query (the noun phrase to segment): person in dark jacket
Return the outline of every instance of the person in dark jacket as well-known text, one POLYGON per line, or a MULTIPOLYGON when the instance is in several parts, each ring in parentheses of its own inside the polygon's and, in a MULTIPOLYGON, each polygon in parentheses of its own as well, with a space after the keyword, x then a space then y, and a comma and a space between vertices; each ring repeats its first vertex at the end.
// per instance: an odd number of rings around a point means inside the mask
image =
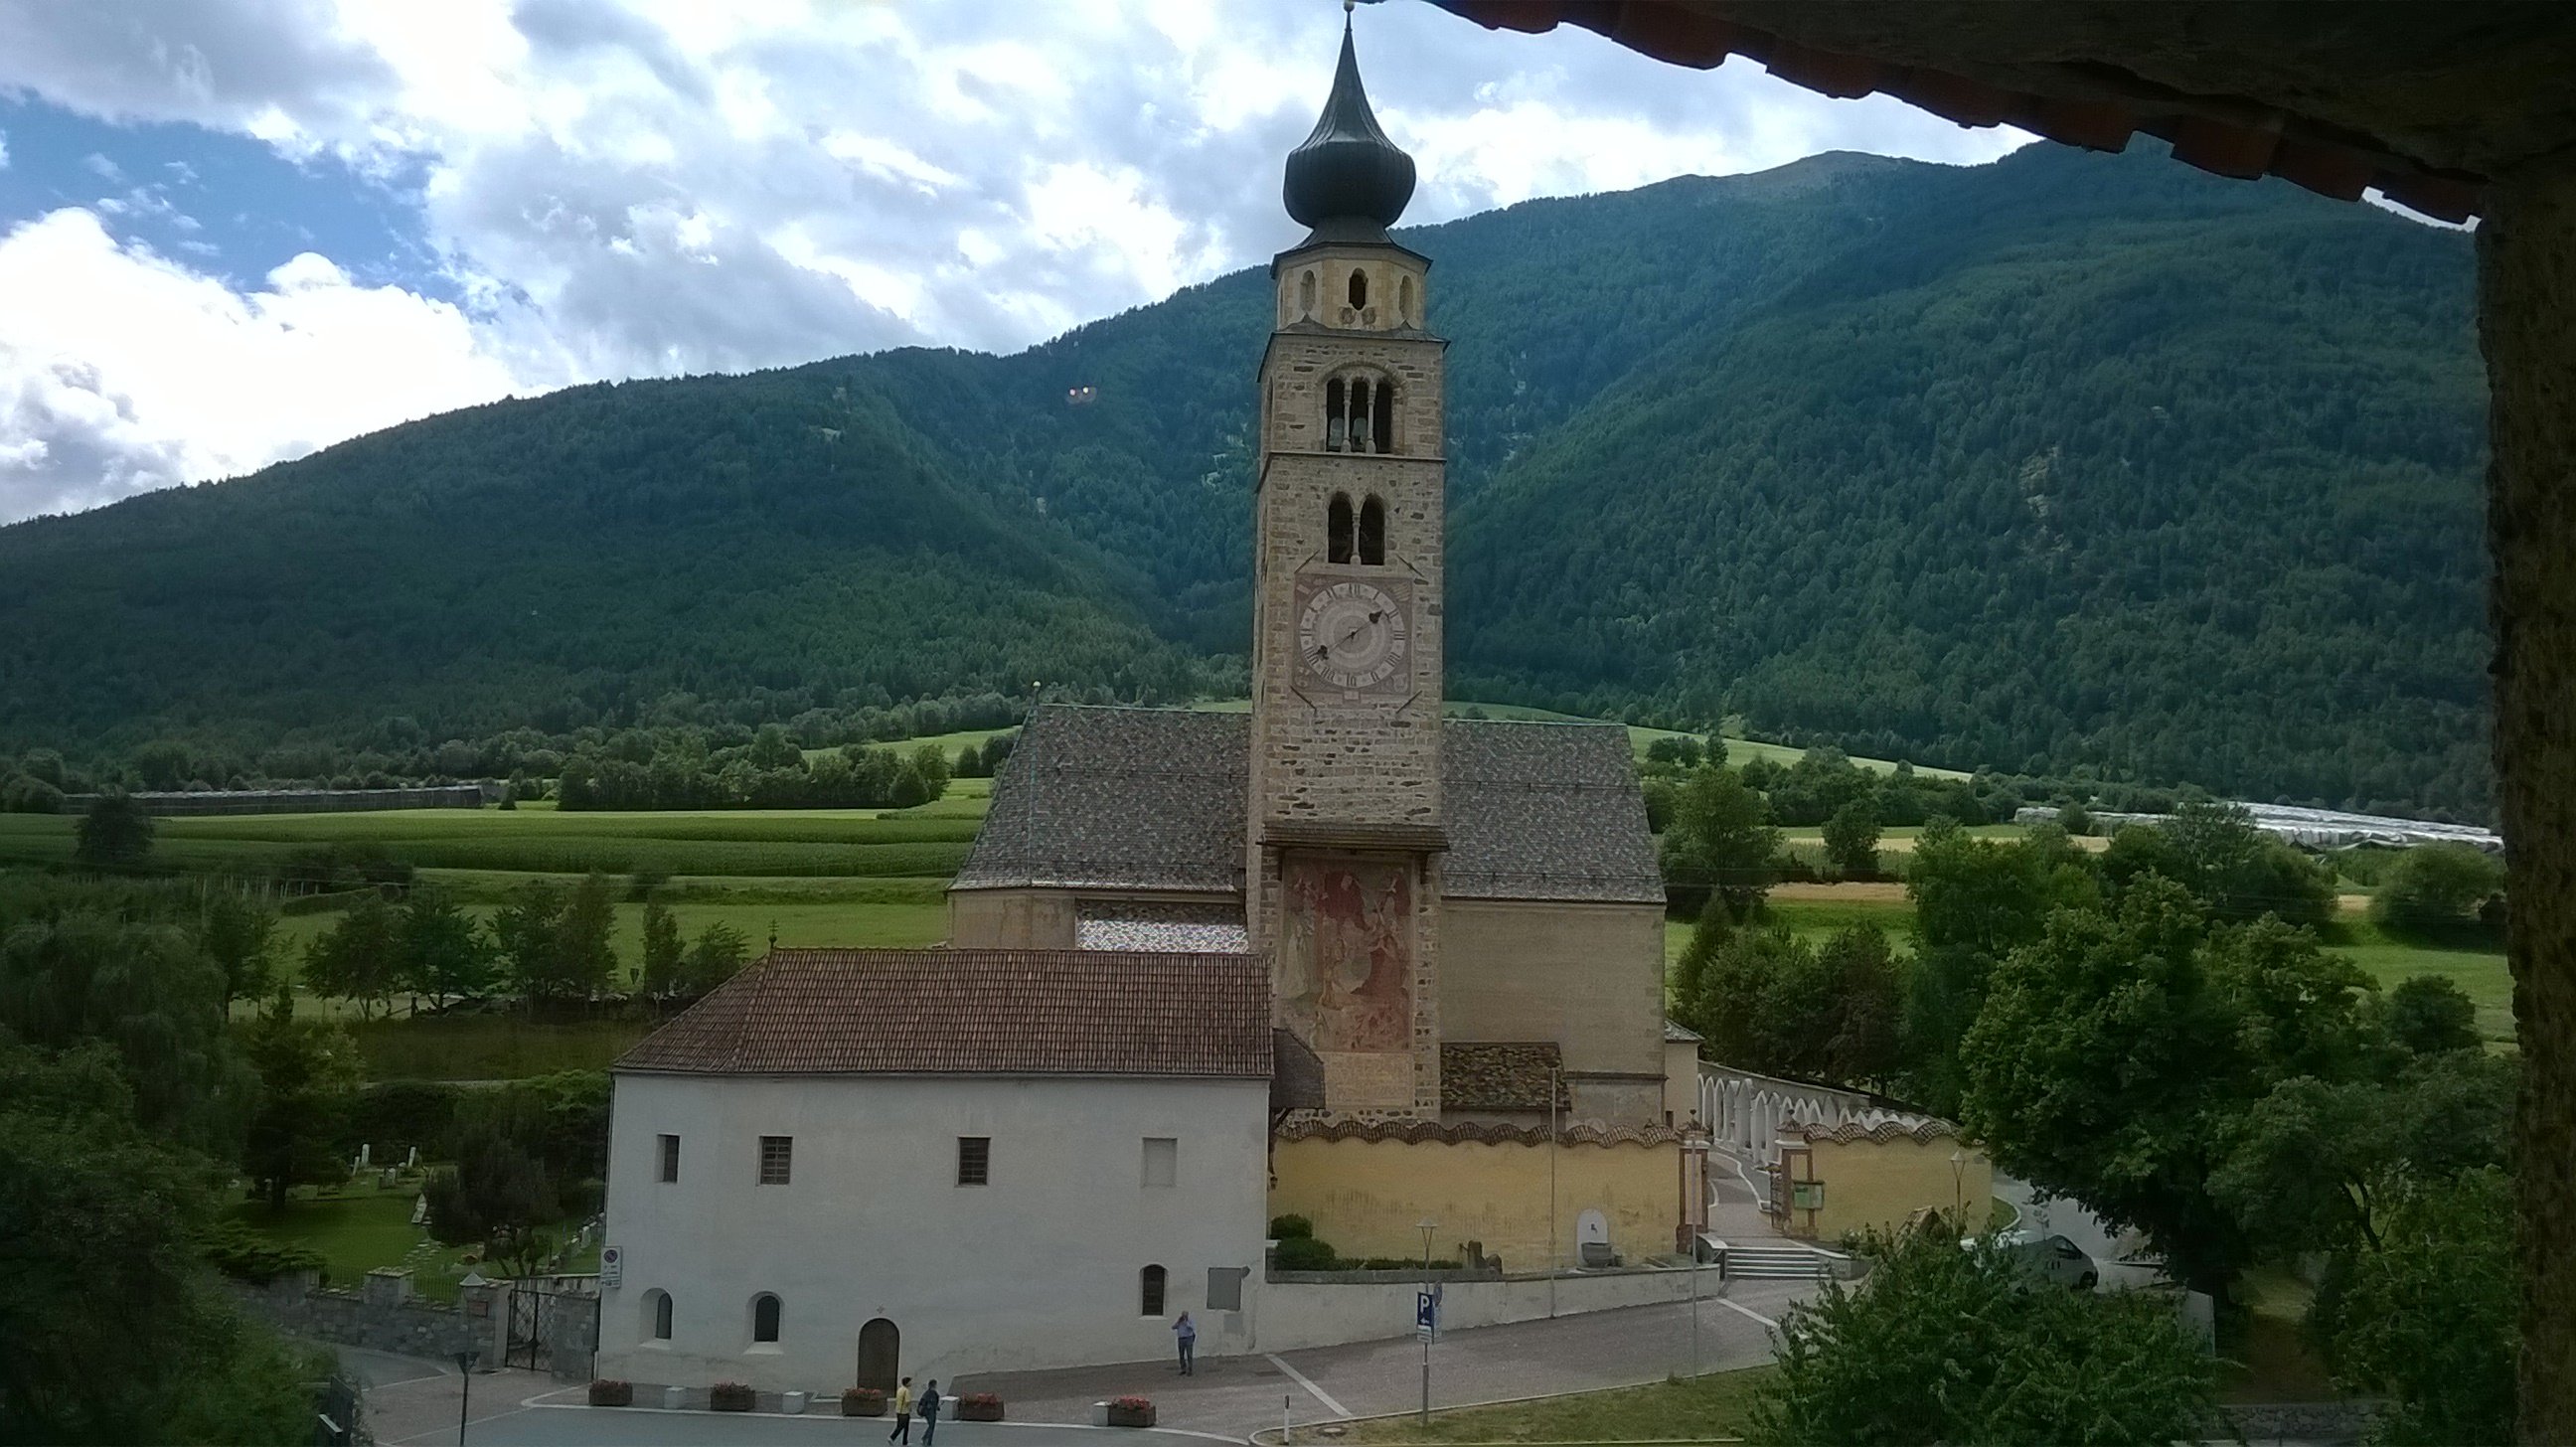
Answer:
POLYGON ((923 1447, 932 1447, 938 1415, 942 1404, 942 1400, 936 1379, 931 1379, 917 1401, 917 1409, 923 1424, 923 1447))

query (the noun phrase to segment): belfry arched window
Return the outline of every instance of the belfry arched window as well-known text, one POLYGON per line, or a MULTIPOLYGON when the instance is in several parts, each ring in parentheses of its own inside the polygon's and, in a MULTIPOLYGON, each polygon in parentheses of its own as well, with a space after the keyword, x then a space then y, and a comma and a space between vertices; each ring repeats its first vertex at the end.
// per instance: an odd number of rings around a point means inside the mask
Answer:
POLYGON ((1410 275, 1400 278, 1397 319, 1400 324, 1410 325, 1413 321, 1414 309, 1414 286, 1410 275))
POLYGON ((1354 524, 1352 505, 1347 495, 1335 494, 1328 507, 1327 532, 1327 552, 1329 563, 1348 564, 1353 558, 1354 524))
POLYGON ((1364 308, 1367 304, 1367 277, 1364 271, 1354 269, 1350 275, 1348 291, 1349 305, 1355 308, 1364 308))
POLYGON ((1364 375, 1328 379, 1324 391, 1324 450, 1335 452, 1390 454, 1394 452, 1396 393, 1392 382, 1364 375))
POLYGON ((1315 272, 1311 268, 1303 273, 1299 287, 1300 316, 1310 316, 1314 314, 1318 297, 1318 280, 1315 272))
POLYGON ((1377 496, 1369 496, 1359 512, 1357 535, 1357 559, 1363 565, 1382 565, 1385 561, 1385 505, 1377 496))

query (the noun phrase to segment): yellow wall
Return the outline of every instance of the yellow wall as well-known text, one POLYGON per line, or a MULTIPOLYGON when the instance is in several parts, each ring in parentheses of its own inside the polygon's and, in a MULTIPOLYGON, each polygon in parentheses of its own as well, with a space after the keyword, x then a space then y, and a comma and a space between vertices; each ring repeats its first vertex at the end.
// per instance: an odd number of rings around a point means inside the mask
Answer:
POLYGON ((1076 895, 1069 891, 1031 889, 951 890, 947 897, 949 912, 949 945, 960 948, 1041 949, 1072 949, 1076 943, 1076 895))
POLYGON ((1680 1128, 1698 1121, 1699 1108, 1698 1085, 1698 1044, 1686 1041, 1667 1041, 1664 1046, 1665 1076, 1663 1103, 1667 1124, 1680 1128))
MULTIPOLYGON (((1542 1145, 1309 1139, 1275 1141, 1270 1214, 1300 1214, 1314 1221, 1316 1234, 1344 1257, 1419 1257, 1424 1245, 1416 1223, 1427 1217, 1439 1222, 1432 1248, 1436 1257, 1463 1259, 1462 1244, 1475 1240, 1510 1271, 1544 1270, 1549 1264, 1549 1149, 1542 1145)), ((1561 1145, 1556 1148, 1556 1213, 1559 1260, 1568 1267, 1576 1262, 1576 1223, 1583 1210, 1600 1209, 1608 1220, 1611 1246, 1628 1263, 1675 1252, 1683 1200, 1680 1145, 1670 1141, 1655 1144, 1561 1145)))
POLYGON ((1814 1212, 1791 1211, 1792 1231, 1826 1243, 1869 1227, 1884 1231, 1899 1228, 1916 1212, 1928 1207, 1948 1212, 1956 1205, 1967 1207, 1969 1224, 1982 1227, 1992 1194, 1992 1165, 1981 1150, 1944 1135, 1925 1142, 1902 1136, 1884 1143, 1864 1138, 1842 1143, 1826 1139, 1810 1143, 1811 1164, 1805 1173, 1824 1183, 1822 1206, 1814 1212), (1951 1157, 1955 1151, 1965 1158, 1955 1174, 1951 1157))

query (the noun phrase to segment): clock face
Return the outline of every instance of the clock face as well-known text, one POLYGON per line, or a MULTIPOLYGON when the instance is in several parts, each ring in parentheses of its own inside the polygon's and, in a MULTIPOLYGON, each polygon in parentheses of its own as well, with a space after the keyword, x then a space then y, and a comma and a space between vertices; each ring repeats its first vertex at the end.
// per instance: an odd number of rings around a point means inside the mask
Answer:
POLYGON ((1382 584, 1352 579, 1318 581, 1303 589, 1296 640, 1301 662, 1310 676, 1343 691, 1379 691, 1409 687, 1412 640, 1408 600, 1382 584))

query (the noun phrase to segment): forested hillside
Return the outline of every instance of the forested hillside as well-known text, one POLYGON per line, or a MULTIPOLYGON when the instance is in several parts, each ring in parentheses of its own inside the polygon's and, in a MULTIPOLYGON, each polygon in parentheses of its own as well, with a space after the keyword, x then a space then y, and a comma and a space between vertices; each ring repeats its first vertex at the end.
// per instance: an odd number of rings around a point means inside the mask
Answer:
MULTIPOLYGON (((2036 147, 1968 171, 1837 154, 1771 173, 1536 203, 1402 235, 1433 260, 1433 326, 1451 338, 1453 693, 1693 723, 1740 713, 1754 729, 1966 766, 2075 768, 2271 797, 2477 812, 2486 808, 2478 479, 2483 437, 2466 238, 2270 183, 2220 182, 2140 146, 2121 158, 2036 147)), ((756 375, 590 388, 429 419, 246 478, 0 531, 0 746, 115 751, 165 733, 261 750, 286 737, 355 738, 400 713, 429 738, 648 719, 746 723, 1047 681, 1120 697, 1170 697, 1227 681, 1244 646, 1252 377, 1268 315, 1264 274, 1229 276, 1010 357, 912 350, 756 375)))

